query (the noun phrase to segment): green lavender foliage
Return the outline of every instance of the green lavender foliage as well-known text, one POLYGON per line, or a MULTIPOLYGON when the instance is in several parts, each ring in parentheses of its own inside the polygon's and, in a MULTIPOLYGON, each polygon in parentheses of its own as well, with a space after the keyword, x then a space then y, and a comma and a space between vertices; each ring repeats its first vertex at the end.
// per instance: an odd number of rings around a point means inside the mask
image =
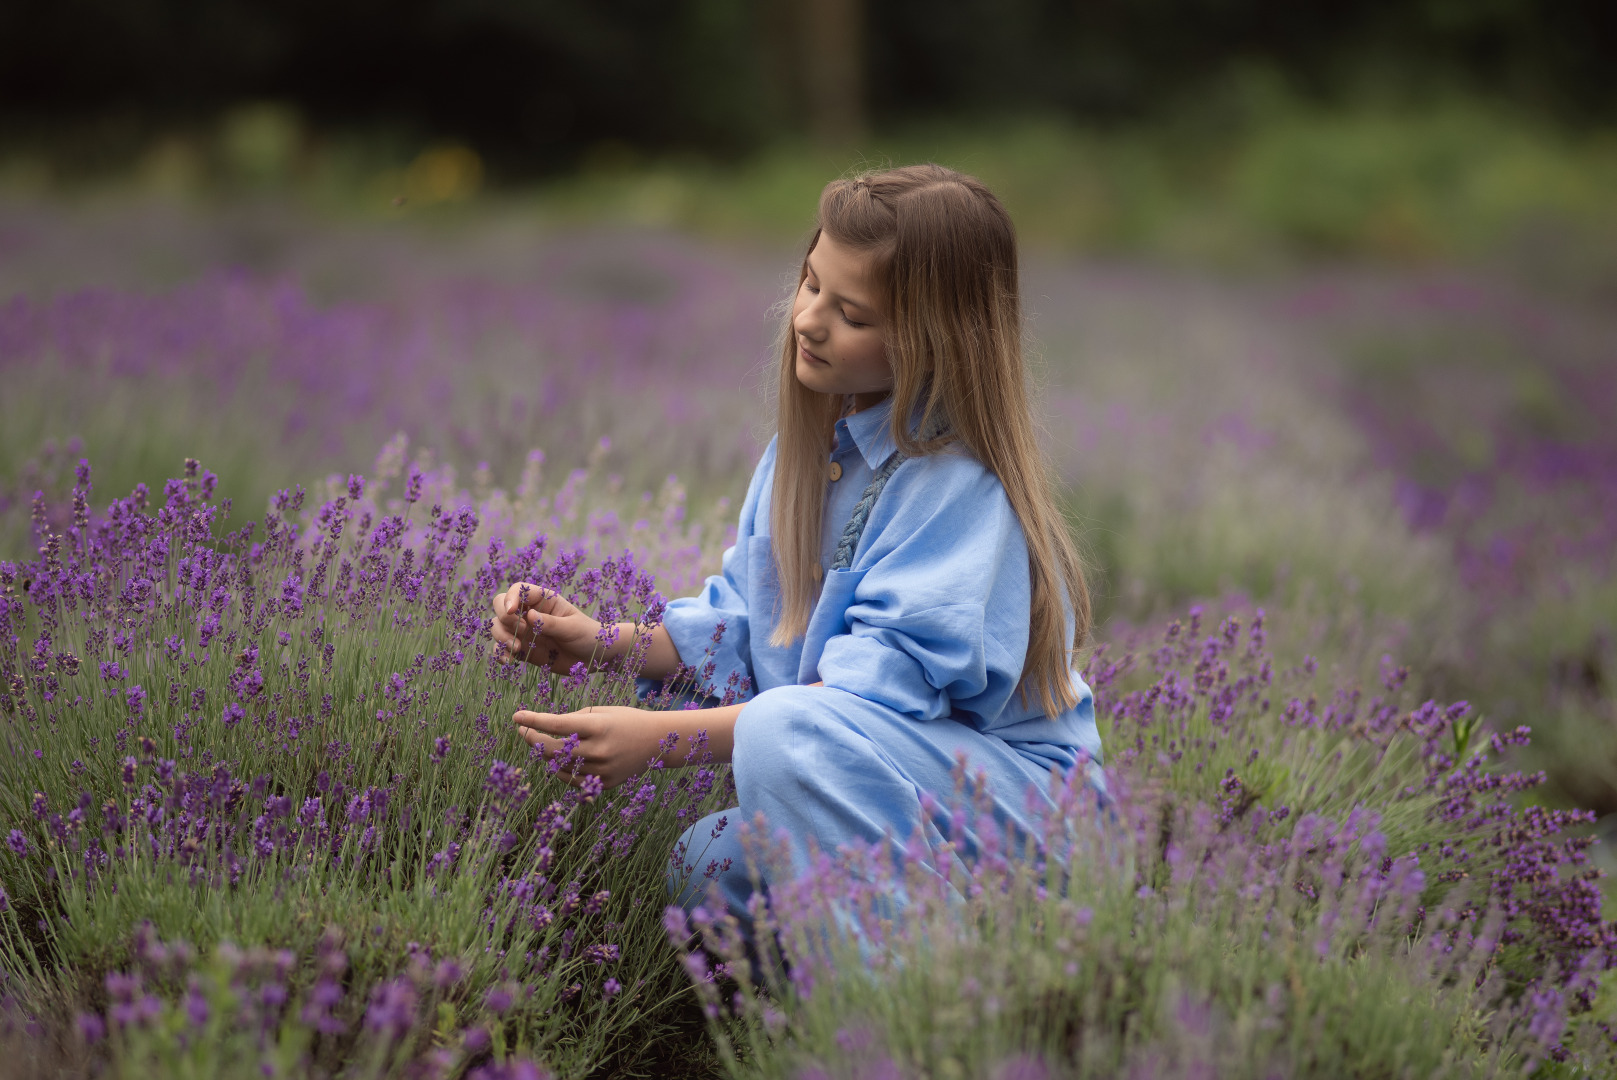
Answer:
MULTIPOLYGON (((1141 864, 1162 867, 1161 854, 1131 848, 1129 838, 1092 838, 1074 848, 1072 873, 992 875, 988 888, 955 903, 939 903, 873 962, 868 944, 838 936, 826 954, 827 966, 858 974, 815 982, 809 994, 785 993, 787 1007, 743 989, 736 1076, 808 1076, 1188 1076, 1209 1068, 1217 1076, 1518 1076, 1523 1062, 1505 1047, 1490 1046, 1489 997, 1469 989, 1487 962, 1471 940, 1440 958, 1403 934, 1415 906, 1409 900, 1376 931, 1332 939, 1305 898, 1286 883, 1254 890, 1235 867, 1196 865, 1209 850, 1189 844, 1175 878, 1157 890, 1136 884, 1141 864)), ((1170 811, 1167 822, 1190 829, 1193 823, 1170 811)), ((1146 816, 1161 821, 1161 806, 1141 807, 1146 816)), ((1299 858, 1285 872, 1305 872, 1299 858)))
POLYGON ((632 664, 564 677, 505 660, 486 635, 488 595, 511 580, 544 581, 604 619, 655 624, 662 602, 657 583, 704 561, 700 523, 683 523, 678 488, 667 489, 659 525, 639 524, 654 553, 645 570, 626 552, 600 557, 621 534, 612 518, 586 513, 577 475, 559 491, 488 492, 475 509, 447 470, 399 475, 399 462, 371 486, 352 476, 317 511, 302 489, 282 492, 260 528, 229 529, 208 473, 194 463, 154 510, 137 494, 92 526, 86 511, 66 535, 47 538, 39 562, 1 567, 11 644, 5 655, 6 752, 0 767, 0 815, 15 839, 0 868, 6 899, 0 934, 10 1010, 23 1009, 72 1057, 111 1052, 116 1075, 159 1076, 267 1066, 273 1075, 391 1075, 482 1029, 490 1041, 455 1061, 537 1057, 560 1075, 581 1075, 610 1061, 642 1062, 677 1025, 684 991, 659 927, 668 854, 683 825, 727 795, 727 772, 704 765, 701 749, 669 742, 641 778, 611 793, 572 784, 566 759, 534 757, 508 719, 517 708, 636 702, 632 664), (194 983, 214 1016, 227 1015, 253 965, 220 959, 245 949, 284 956, 275 984, 287 1000, 262 1036, 222 1045, 192 1025, 178 1041, 166 1037, 194 983), (78 1013, 115 1015, 111 974, 147 970, 163 1014, 111 1025, 110 1041, 92 1047, 75 1024, 78 1013), (342 997, 330 1032, 297 1020, 332 953, 342 956, 342 997), (411 984, 414 1020, 374 1031, 375 994, 401 979, 411 984), (170 942, 196 965, 173 971, 149 960, 150 942, 170 942), (461 971, 447 986, 419 976, 449 962, 461 971), (538 525, 575 538, 548 546, 538 525), (488 996, 504 988, 513 1001, 495 1010, 488 996))
MULTIPOLYGON (((1085 672, 1099 694, 1111 792, 1103 801, 1078 781, 1052 781, 1053 804, 1032 836, 1003 827, 962 769, 950 834, 975 838, 971 844, 862 850, 826 858, 790 888, 772 880, 770 909, 755 906, 752 937, 718 904, 669 921, 732 1075, 777 1077, 1408 1076, 1602 1075, 1614 1065, 1613 924, 1602 921, 1587 839, 1568 834, 1587 817, 1511 807, 1507 797, 1541 779, 1497 770, 1498 756, 1526 734, 1486 735, 1465 706, 1408 701, 1403 670, 1388 669, 1375 699, 1335 690, 1314 663, 1277 672, 1267 651, 1263 613, 1227 616, 1210 635, 1197 608, 1186 622, 1100 650, 1085 672)), ((781 839, 754 832, 749 840, 757 867, 789 865, 781 839)))

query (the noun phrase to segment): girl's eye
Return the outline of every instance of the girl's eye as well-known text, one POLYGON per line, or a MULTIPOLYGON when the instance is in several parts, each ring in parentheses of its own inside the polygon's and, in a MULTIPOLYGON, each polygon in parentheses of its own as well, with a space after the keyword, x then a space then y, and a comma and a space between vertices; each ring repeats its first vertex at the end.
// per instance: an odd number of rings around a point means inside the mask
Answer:
POLYGON ((805 280, 803 287, 811 293, 817 294, 819 290, 816 286, 805 280))
POLYGON ((845 323, 852 328, 863 328, 869 324, 867 324, 855 321, 843 313, 842 318, 845 323))

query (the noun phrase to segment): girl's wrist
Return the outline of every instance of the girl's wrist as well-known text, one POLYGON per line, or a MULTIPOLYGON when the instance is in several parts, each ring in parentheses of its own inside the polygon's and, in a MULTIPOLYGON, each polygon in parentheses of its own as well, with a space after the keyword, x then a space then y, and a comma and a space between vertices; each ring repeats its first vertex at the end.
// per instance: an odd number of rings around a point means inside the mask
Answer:
POLYGON ((680 659, 666 630, 659 625, 649 627, 636 622, 620 622, 615 624, 617 635, 607 654, 607 660, 615 667, 620 666, 638 646, 640 657, 639 676, 659 680, 673 673, 678 667, 680 659))
POLYGON ((654 710, 640 709, 641 722, 638 740, 642 745, 642 759, 648 762, 657 757, 664 737, 668 734, 670 729, 661 716, 654 710))
POLYGON ((670 733, 679 736, 679 744, 667 761, 670 766, 686 763, 686 756, 694 746, 698 737, 704 737, 711 763, 730 763, 733 751, 735 724, 746 703, 738 703, 727 706, 690 710, 641 710, 646 720, 646 732, 650 745, 657 744, 670 733))
MULTIPOLYGON (((637 624, 633 622, 615 622, 616 635, 610 650, 610 658, 615 666, 619 666, 628 659, 635 649, 637 642, 637 624)), ((643 653, 645 648, 643 643, 640 647, 643 653)), ((641 630, 641 635, 647 631, 641 630)))
POLYGON ((632 624, 617 622, 612 624, 598 623, 594 639, 595 644, 589 662, 593 670, 617 670, 633 646, 632 624))

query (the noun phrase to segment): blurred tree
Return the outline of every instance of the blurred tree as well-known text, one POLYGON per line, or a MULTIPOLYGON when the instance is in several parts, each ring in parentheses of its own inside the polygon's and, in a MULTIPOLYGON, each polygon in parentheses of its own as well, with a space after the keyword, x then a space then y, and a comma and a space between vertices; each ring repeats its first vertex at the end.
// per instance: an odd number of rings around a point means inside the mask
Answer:
POLYGON ((864 7, 862 0, 797 0, 793 7, 798 16, 802 66, 808 106, 806 112, 810 133, 819 141, 833 145, 851 143, 862 134, 865 126, 865 86, 864 7))
POLYGON ((759 0, 755 47, 768 59, 768 91, 776 105, 777 135, 804 129, 821 143, 841 146, 855 141, 867 128, 866 16, 864 0, 759 0))

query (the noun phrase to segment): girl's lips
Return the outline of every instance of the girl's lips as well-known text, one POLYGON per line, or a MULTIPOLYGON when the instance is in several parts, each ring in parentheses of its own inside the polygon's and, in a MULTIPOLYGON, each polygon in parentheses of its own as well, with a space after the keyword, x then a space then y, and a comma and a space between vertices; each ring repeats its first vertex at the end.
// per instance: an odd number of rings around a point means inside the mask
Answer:
POLYGON ((800 344, 799 347, 800 356, 812 363, 827 364, 828 362, 814 354, 800 344))

